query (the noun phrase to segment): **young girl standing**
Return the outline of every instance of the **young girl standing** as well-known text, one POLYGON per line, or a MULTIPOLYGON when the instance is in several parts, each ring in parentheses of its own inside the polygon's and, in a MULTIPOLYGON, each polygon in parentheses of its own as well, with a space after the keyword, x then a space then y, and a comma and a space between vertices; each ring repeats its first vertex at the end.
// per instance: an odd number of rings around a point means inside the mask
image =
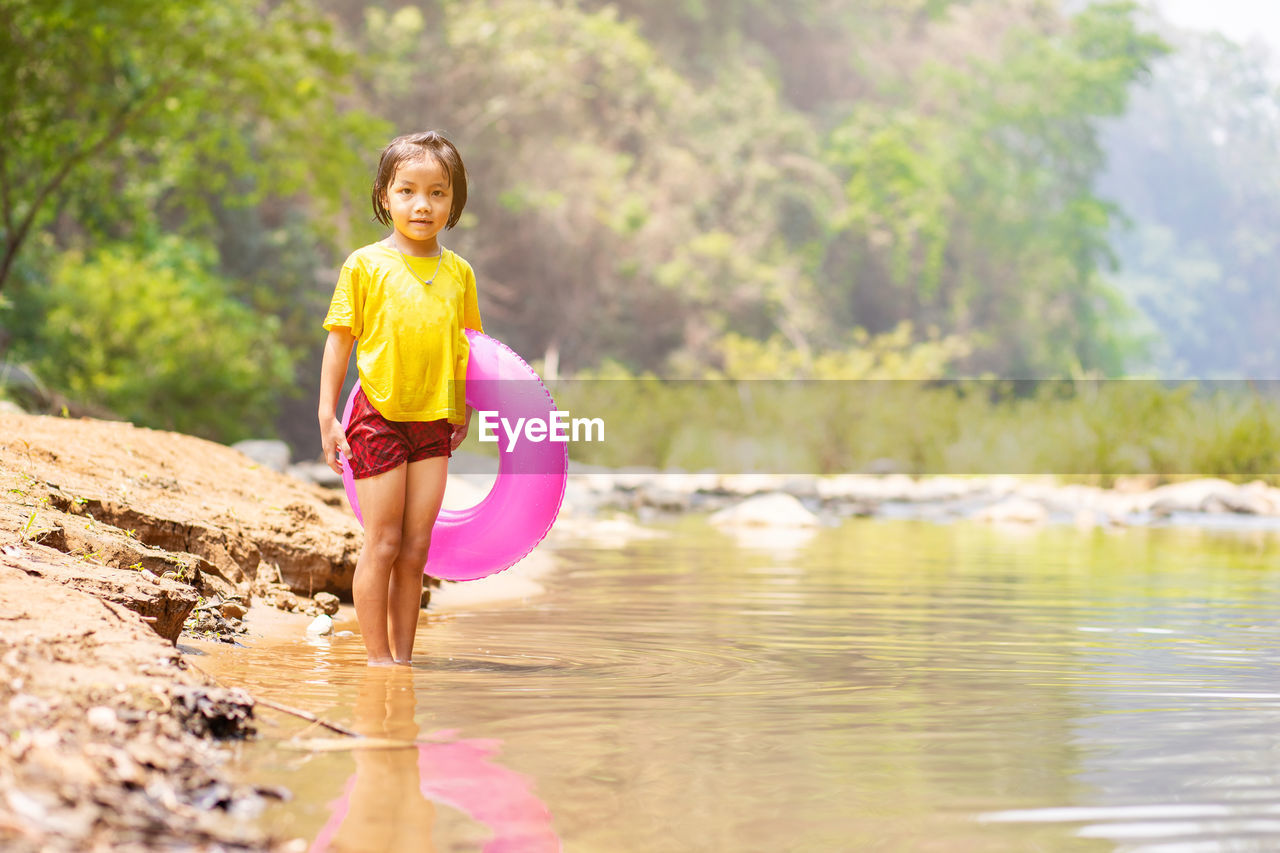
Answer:
POLYGON ((437 132, 400 136, 383 149, 372 193, 373 214, 392 231, 385 239, 354 251, 344 263, 324 324, 329 333, 324 352, 318 414, 326 462, 340 474, 339 453, 350 463, 366 534, 354 576, 352 594, 370 665, 410 664, 431 532, 442 503, 449 457, 466 436, 471 412, 464 399, 469 348, 464 329, 482 331, 473 270, 467 262, 439 244, 438 235, 458 222, 467 198, 466 170, 456 147, 437 132), (361 383, 345 433, 337 417, 337 406, 352 347, 358 342, 356 362, 361 383))

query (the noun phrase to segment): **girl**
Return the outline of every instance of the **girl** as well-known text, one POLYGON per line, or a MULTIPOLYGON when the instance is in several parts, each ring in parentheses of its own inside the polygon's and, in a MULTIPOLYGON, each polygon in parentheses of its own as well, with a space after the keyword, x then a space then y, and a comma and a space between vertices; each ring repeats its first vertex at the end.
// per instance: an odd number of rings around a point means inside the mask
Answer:
POLYGON ((472 409, 465 404, 465 379, 469 350, 465 329, 482 331, 473 270, 466 261, 438 244, 438 233, 457 224, 467 198, 466 170, 456 147, 436 131, 400 136, 383 149, 372 192, 373 214, 392 231, 385 239, 354 251, 344 263, 324 325, 330 332, 324 351, 318 413, 326 463, 340 473, 339 452, 351 466, 366 533, 353 580, 353 598, 370 665, 410 664, 419 611, 426 558, 445 487, 449 457, 466 436, 472 409), (345 434, 337 416, 338 401, 352 346, 359 340, 356 363, 361 384, 345 434))

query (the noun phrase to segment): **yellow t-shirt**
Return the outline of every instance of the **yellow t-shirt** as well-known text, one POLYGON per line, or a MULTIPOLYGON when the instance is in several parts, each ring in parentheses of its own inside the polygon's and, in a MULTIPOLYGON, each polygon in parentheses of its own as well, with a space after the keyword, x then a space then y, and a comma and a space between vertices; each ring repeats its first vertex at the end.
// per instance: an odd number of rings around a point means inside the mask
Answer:
POLYGON ((454 425, 465 421, 465 382, 469 351, 464 329, 483 331, 479 314, 474 272, 468 262, 444 247, 440 259, 405 256, 420 279, 413 277, 397 249, 378 242, 355 250, 344 263, 323 327, 348 327, 357 339, 357 365, 360 381, 368 400, 381 415, 391 421, 428 421, 446 418, 454 425), (438 264, 440 268, 432 284, 426 286, 438 264))

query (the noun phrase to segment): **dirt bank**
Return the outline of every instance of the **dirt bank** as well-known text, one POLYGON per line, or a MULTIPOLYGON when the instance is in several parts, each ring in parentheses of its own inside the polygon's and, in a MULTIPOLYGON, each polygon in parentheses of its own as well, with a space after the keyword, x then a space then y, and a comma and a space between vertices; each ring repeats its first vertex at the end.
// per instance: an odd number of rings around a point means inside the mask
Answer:
POLYGON ((136 612, 48 578, 73 576, 79 568, 74 559, 57 551, 9 543, 0 552, 0 848, 17 851, 84 850, 104 846, 139 849, 174 846, 262 849, 271 841, 244 819, 262 807, 264 797, 278 794, 230 784, 221 768, 227 755, 213 737, 242 737, 251 723, 252 702, 241 692, 212 688, 186 666, 174 646, 156 634, 136 612))
POLYGON ((299 611, 315 606, 306 596, 323 590, 348 596, 360 532, 340 496, 262 468, 230 448, 186 436, 137 428, 129 424, 0 413, 0 847, 9 850, 85 850, 101 845, 136 849, 177 848, 261 849, 277 845, 249 820, 275 792, 234 785, 222 769, 226 754, 218 739, 240 737, 252 728, 253 701, 243 692, 216 688, 186 664, 173 643, 182 630, 233 632, 252 598, 299 611))
MULTIPOLYGON (((139 428, 123 423, 0 413, 0 528, 94 565, 137 573, 144 569, 206 596, 246 596, 280 582, 302 596, 322 591, 348 594, 359 546, 359 528, 341 495, 260 467, 231 448, 183 435, 139 428)), ((181 589, 158 585, 180 597, 181 589)))

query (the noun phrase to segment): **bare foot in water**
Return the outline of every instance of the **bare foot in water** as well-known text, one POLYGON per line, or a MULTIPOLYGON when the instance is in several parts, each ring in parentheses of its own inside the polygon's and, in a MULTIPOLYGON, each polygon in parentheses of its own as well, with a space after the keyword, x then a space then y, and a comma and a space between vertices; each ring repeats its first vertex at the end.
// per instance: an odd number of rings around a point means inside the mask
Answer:
POLYGON ((394 658, 387 658, 368 658, 367 665, 371 667, 389 667, 397 665, 398 662, 393 659, 394 658))

